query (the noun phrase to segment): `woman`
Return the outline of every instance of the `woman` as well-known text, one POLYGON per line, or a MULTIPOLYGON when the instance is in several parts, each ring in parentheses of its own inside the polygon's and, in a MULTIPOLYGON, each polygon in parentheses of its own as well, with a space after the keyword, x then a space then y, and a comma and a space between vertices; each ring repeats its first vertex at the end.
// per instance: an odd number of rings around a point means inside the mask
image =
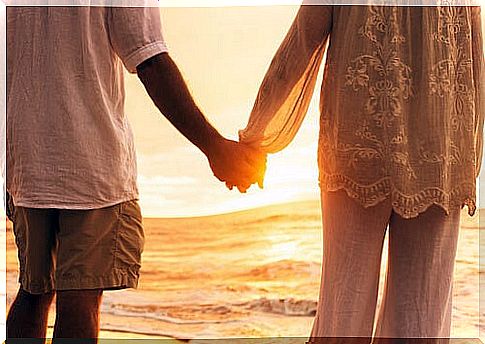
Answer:
POLYGON ((307 111, 314 89, 320 65, 329 40, 321 97, 321 122, 318 154, 324 231, 324 252, 319 303, 311 337, 365 337, 358 343, 369 343, 373 333, 382 249, 386 230, 389 225, 389 257, 383 301, 376 322, 375 336, 381 338, 433 338, 450 336, 452 281, 459 226, 460 210, 466 204, 471 217, 476 209, 476 179, 480 170, 484 113, 484 61, 479 7, 309 6, 302 6, 290 30, 275 56, 261 86, 247 127, 240 132, 240 141, 259 146, 267 153, 279 152, 293 139, 307 111))

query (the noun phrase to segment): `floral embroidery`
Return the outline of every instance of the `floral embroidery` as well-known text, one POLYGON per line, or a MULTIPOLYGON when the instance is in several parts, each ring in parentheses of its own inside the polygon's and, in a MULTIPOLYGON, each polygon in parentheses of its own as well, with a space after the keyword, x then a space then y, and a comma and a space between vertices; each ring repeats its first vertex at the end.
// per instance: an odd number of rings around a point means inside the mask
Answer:
POLYGON ((346 76, 347 81, 347 85, 352 85, 355 92, 362 87, 368 87, 369 80, 369 76, 367 73, 367 65, 361 62, 362 61, 357 61, 356 66, 352 67, 353 66, 348 67, 348 72, 346 76))
POLYGON ((466 47, 465 43, 470 41, 470 33, 462 28, 466 27, 467 23, 465 14, 462 7, 445 7, 439 9, 440 13, 438 31, 434 36, 436 41, 445 45, 450 50, 450 58, 439 61, 433 68, 429 78, 430 95, 436 95, 445 101, 454 100, 453 113, 451 119, 451 123, 453 131, 473 131, 473 115, 475 112, 475 104, 474 93, 470 88, 470 82, 473 78, 472 61, 469 51, 466 51, 466 47))
MULTIPOLYGON (((415 217, 435 203, 448 212, 453 207, 467 205, 470 216, 475 212, 475 170, 477 153, 474 148, 479 138, 475 128, 480 120, 476 100, 473 69, 478 61, 472 61, 471 52, 470 7, 446 7, 423 9, 419 16, 396 7, 384 6, 369 6, 365 9, 364 22, 356 29, 362 40, 356 44, 365 52, 348 61, 344 68, 334 67, 340 72, 325 77, 323 97, 319 155, 320 183, 323 190, 330 191, 344 189, 350 196, 367 208, 389 198, 395 211, 405 218, 415 217), (419 18, 423 15, 423 27, 430 30, 413 40, 406 26, 408 18, 419 18), (345 97, 333 106, 332 95, 335 85, 340 86, 345 97), (428 55, 423 57, 410 53, 419 44, 426 46, 428 55), (332 104, 329 109, 324 107, 328 103, 332 104)), ((337 66, 340 61, 330 60, 329 66, 337 66)))
MULTIPOLYGON (((430 96, 435 96, 443 102, 452 102, 449 126, 454 133, 450 138, 450 149, 447 155, 441 155, 441 161, 453 165, 463 164, 463 159, 468 157, 468 161, 474 161, 474 152, 464 145, 460 145, 456 142, 468 132, 473 132, 474 128, 475 101, 474 92, 470 86, 470 82, 473 78, 473 63, 465 44, 471 40, 470 33, 466 30, 462 30, 467 26, 466 14, 461 7, 444 7, 439 9, 438 31, 434 34, 434 40, 448 49, 450 53, 448 58, 438 61, 432 68, 429 78, 429 88, 430 96)), ((422 159, 431 163, 426 157, 437 155, 420 147, 422 159)), ((449 178, 447 169, 445 178, 449 178)))
MULTIPOLYGON (((373 148, 354 147, 353 159, 360 157, 367 159, 377 158, 381 159, 387 159, 400 166, 409 178, 416 179, 416 173, 411 165, 408 153, 398 148, 405 142, 406 132, 403 115, 402 102, 409 99, 412 95, 412 84, 411 69, 399 56, 398 46, 405 44, 406 40, 401 34, 397 22, 397 7, 371 7, 369 16, 364 26, 360 28, 359 33, 371 41, 374 48, 374 54, 364 54, 353 60, 347 70, 346 85, 351 86, 353 90, 367 89, 368 95, 363 112, 366 116, 372 118, 374 126, 369 126, 368 122, 364 121, 363 125, 354 133, 359 137, 369 142, 373 148), (383 128, 385 140, 381 140, 370 133, 370 127, 383 128), (376 151, 372 154, 367 153, 371 149, 376 151), (361 154, 364 148, 366 154, 361 154)), ((390 168, 390 164, 385 164, 385 168, 390 168)), ((384 173, 389 176, 390 171, 384 173)), ((352 147, 347 150, 352 151, 352 147)))

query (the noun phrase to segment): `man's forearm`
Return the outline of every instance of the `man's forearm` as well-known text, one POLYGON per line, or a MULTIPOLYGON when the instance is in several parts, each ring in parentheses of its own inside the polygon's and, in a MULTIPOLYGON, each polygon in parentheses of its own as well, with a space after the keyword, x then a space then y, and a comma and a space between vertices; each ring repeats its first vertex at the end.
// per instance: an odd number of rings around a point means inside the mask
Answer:
POLYGON ((155 56, 144 62, 137 67, 137 72, 139 77, 151 98, 162 113, 182 134, 208 156, 216 144, 225 139, 212 126, 206 119, 195 103, 177 66, 167 53, 163 53, 155 56))

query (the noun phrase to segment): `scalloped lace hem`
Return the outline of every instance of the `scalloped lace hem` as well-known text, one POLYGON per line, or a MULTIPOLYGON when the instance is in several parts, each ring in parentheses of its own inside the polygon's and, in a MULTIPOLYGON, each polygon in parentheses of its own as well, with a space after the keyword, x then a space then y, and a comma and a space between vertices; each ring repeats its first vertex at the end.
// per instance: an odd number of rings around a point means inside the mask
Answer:
POLYGON ((435 205, 440 206, 449 215, 450 210, 467 206, 469 215, 474 216, 476 209, 475 183, 466 182, 462 183, 448 192, 442 189, 435 187, 426 188, 417 194, 407 195, 397 190, 391 181, 389 177, 385 177, 373 184, 367 185, 361 185, 342 175, 322 175, 320 177, 320 188, 324 191, 333 191, 344 190, 348 196, 356 201, 366 208, 377 205, 377 204, 390 198, 392 203, 393 210, 401 216, 407 219, 416 217, 427 210, 430 206, 435 205))

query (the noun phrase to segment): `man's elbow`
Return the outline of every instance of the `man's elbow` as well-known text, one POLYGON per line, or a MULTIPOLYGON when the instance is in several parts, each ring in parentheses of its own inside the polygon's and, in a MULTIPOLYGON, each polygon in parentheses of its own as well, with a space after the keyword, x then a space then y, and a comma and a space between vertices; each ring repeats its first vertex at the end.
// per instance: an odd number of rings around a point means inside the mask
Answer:
POLYGON ((158 74, 160 70, 163 70, 166 65, 171 62, 171 58, 167 52, 163 52, 152 57, 139 64, 136 68, 138 77, 140 78, 143 83, 151 76, 158 74))

